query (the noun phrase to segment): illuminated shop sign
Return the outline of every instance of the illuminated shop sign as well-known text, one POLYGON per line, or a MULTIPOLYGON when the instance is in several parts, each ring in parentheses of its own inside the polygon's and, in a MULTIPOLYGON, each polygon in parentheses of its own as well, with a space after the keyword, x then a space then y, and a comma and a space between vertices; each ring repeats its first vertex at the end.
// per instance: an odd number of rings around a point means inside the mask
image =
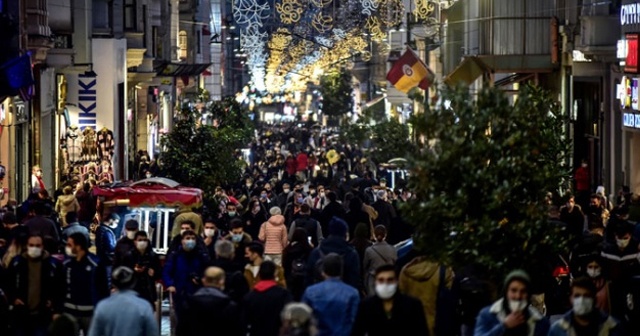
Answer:
POLYGON ((628 73, 638 73, 638 65, 639 51, 638 44, 639 34, 626 34, 627 46, 625 64, 624 70, 628 73))
POLYGON ((631 4, 626 4, 621 6, 620 15, 620 20, 621 26, 636 24, 640 23, 640 3, 633 3, 631 4))
POLYGON ((623 126, 631 128, 640 129, 640 114, 628 113, 623 113, 623 126))

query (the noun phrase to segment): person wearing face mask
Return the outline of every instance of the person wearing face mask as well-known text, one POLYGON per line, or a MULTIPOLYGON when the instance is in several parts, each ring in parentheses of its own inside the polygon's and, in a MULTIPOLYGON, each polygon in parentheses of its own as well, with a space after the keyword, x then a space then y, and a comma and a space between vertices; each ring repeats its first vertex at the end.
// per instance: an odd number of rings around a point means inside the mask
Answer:
POLYGON ((615 230, 615 243, 606 244, 601 253, 603 259, 604 267, 611 282, 610 288, 611 312, 612 316, 621 320, 627 315, 628 297, 633 287, 633 281, 634 277, 640 274, 640 265, 638 258, 640 255, 638 241, 631 236, 634 229, 634 224, 624 221, 617 223, 615 230))
POLYGON ((37 165, 32 167, 31 184, 31 192, 32 194, 36 194, 42 190, 46 190, 46 188, 44 182, 42 178, 42 169, 37 165))
POLYGON ((115 259, 116 236, 114 231, 119 227, 120 217, 117 213, 111 213, 107 218, 97 229, 95 235, 96 254, 101 264, 105 267, 107 274, 111 274, 112 266, 115 259))
POLYGON ((398 278, 396 274, 394 265, 388 264, 377 267, 373 275, 375 280, 374 285, 375 291, 361 302, 351 336, 375 336, 398 335, 416 336, 429 335, 424 313, 420 301, 412 297, 400 293, 398 289, 398 278))
POLYGON ((602 268, 603 261, 600 256, 590 256, 585 261, 585 265, 584 269, 587 277, 591 279, 596 290, 595 295, 595 307, 606 313, 610 313, 610 303, 609 288, 610 283, 604 276, 602 268))
MULTIPOLYGON (((231 221, 230 228, 230 232, 223 239, 230 241, 233 243, 235 251, 243 251, 247 245, 253 241, 250 235, 244 232, 244 225, 241 219, 235 219, 231 221)), ((234 261, 243 267, 247 263, 242 252, 234 254, 234 261)))
POLYGON ((109 296, 109 280, 103 264, 98 262, 98 258, 93 254, 88 251, 89 246, 89 242, 82 233, 74 233, 68 238, 65 250, 67 257, 63 264, 63 274, 65 274, 66 286, 66 290, 61 292, 64 298, 64 312, 74 317, 77 321, 80 328, 86 336, 88 332, 95 307, 100 300, 109 296))
POLYGON ((531 307, 529 290, 530 286, 530 278, 528 274, 521 270, 514 270, 506 277, 504 285, 504 293, 503 297, 491 305, 481 310, 477 318, 474 335, 477 336, 545 336, 549 330, 549 323, 548 319, 540 314, 535 308, 531 307))
POLYGON ((159 258, 151 247, 148 235, 145 231, 136 231, 133 241, 135 246, 131 256, 131 269, 134 270, 134 275, 136 282, 134 289, 141 298, 145 299, 153 305, 156 299, 155 283, 161 276, 160 272, 161 268, 159 258))
POLYGON ((551 326, 548 336, 589 336, 593 335, 602 336, 618 336, 622 335, 621 327, 616 320, 599 310, 595 305, 595 294, 597 290, 590 279, 582 277, 576 279, 572 282, 570 300, 573 308, 551 326))
POLYGON ((192 209, 188 207, 184 207, 179 210, 178 214, 175 218, 173 224, 171 235, 172 238, 176 237, 180 232, 181 224, 184 222, 190 222, 194 223, 194 230, 198 235, 202 234, 203 230, 203 226, 202 217, 192 209))
POLYGON ((215 247, 216 242, 221 239, 221 235, 219 230, 218 230, 213 218, 207 218, 204 222, 204 231, 201 237, 202 241, 203 241, 209 255, 212 260, 216 258, 215 247))
POLYGON ((135 220, 128 220, 125 224, 123 236, 117 241, 114 252, 114 267, 123 266, 132 267, 131 258, 136 246, 134 240, 136 233, 138 232, 139 226, 138 222, 135 220))
POLYGON ((246 211, 242 217, 243 221, 245 224, 245 232, 249 234, 252 238, 252 240, 257 240, 260 230, 261 226, 264 222, 268 220, 267 208, 264 207, 268 204, 261 201, 253 199, 249 204, 248 211, 246 211))
POLYGON ((282 193, 280 193, 277 197, 275 201, 277 206, 283 209, 286 207, 290 192, 291 192, 290 184, 285 182, 282 186, 282 193))
POLYGON ((363 260, 363 267, 365 282, 365 289, 368 295, 373 295, 375 292, 375 278, 379 267, 390 264, 395 265, 397 258, 397 252, 395 248, 386 242, 387 231, 384 225, 379 225, 374 228, 375 241, 373 245, 366 248, 363 260))
POLYGON ((44 249, 42 236, 32 236, 28 238, 26 250, 21 254, 13 258, 7 270, 7 285, 6 292, 13 307, 12 323, 16 329, 16 335, 44 335, 54 315, 62 313, 62 303, 63 297, 60 292, 63 280, 62 265, 48 254, 44 249))
POLYGON ((183 322, 184 304, 186 299, 200 288, 200 280, 206 267, 210 261, 208 255, 202 249, 198 248, 197 241, 197 234, 193 231, 187 231, 182 234, 181 245, 176 251, 168 255, 163 271, 163 282, 168 292, 172 295, 177 319, 176 334, 182 336, 185 326, 183 322))

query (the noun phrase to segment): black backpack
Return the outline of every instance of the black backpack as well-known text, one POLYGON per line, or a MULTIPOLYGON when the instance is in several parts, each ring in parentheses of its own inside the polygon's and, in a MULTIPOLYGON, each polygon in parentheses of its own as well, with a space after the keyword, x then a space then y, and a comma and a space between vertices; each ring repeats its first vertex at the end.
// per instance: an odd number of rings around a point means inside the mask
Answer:
POLYGON ((306 272, 307 262, 305 258, 301 257, 296 259, 292 261, 291 266, 291 277, 295 279, 302 279, 306 276, 306 272))

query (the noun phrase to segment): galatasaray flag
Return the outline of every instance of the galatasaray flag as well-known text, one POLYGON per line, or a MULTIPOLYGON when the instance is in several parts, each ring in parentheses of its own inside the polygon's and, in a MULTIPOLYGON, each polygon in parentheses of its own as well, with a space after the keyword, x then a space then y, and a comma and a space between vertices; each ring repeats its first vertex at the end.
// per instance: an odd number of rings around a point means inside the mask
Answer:
POLYGON ((435 77, 435 75, 417 55, 410 47, 405 52, 393 65, 386 78, 395 88, 404 93, 406 93, 413 88, 417 86, 424 90, 428 89, 435 77))

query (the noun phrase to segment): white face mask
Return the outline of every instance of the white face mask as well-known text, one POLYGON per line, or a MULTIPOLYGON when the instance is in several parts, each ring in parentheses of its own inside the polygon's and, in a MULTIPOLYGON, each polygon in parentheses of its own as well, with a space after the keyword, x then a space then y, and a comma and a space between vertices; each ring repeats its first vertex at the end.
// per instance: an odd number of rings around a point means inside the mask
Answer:
POLYGON ((42 254, 42 248, 38 247, 28 247, 27 250, 27 255, 31 258, 36 259, 34 258, 39 258, 42 254))
POLYGON ((587 315, 591 313, 593 309, 594 302, 593 298, 586 297, 582 296, 583 297, 577 297, 573 299, 573 311, 575 315, 579 316, 583 316, 587 315))
POLYGON ((126 231, 126 234, 127 238, 133 240, 135 237, 135 233, 136 235, 137 231, 126 231))
POLYGON ((375 287, 375 291, 376 293, 380 298, 384 300, 389 299, 396 293, 397 289, 397 284, 380 284, 376 283, 375 287))
POLYGON ((619 248, 623 249, 625 248, 629 245, 630 239, 620 239, 616 238, 616 243, 619 248))
POLYGON ((588 268, 587 270, 587 274, 592 278, 596 278, 600 276, 601 274, 601 268, 588 268))
POLYGON ((147 246, 148 246, 148 242, 146 241, 137 241, 136 244, 136 248, 141 251, 146 250, 147 246))
POLYGON ((204 229, 204 233, 206 237, 213 237, 215 233, 215 229, 204 229))
POLYGON ((75 254, 74 254, 71 247, 67 246, 65 248, 65 253, 70 257, 74 257, 77 255, 75 254))
POLYGON ((290 191, 290 189, 283 189, 283 193, 288 194, 290 191))
POLYGON ((523 311, 527 306, 528 305, 527 301, 523 300, 508 300, 509 304, 509 308, 511 312, 519 311, 523 311))

